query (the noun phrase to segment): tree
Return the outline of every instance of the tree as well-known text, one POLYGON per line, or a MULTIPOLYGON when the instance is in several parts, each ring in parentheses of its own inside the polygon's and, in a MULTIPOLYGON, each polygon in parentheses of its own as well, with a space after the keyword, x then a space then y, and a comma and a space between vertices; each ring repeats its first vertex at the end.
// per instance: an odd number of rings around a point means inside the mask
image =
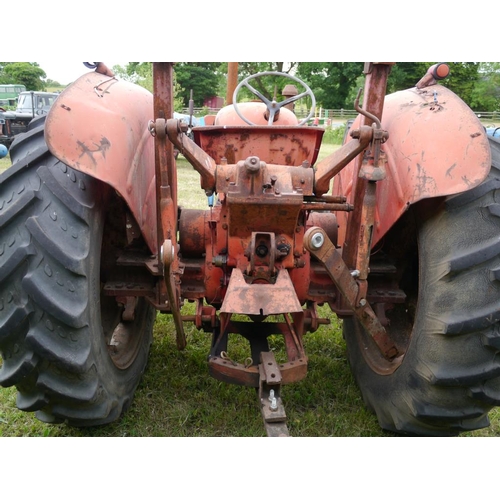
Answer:
MULTIPOLYGON (((131 62, 125 67, 115 65, 112 69, 116 76, 125 80, 130 81, 145 88, 151 92, 153 92, 153 70, 151 62, 131 62)), ((179 94, 181 92, 181 88, 175 80, 175 72, 174 75, 174 111, 181 111, 183 107, 183 101, 179 94)))
POLYGON ((441 83, 459 96, 464 102, 470 106, 472 102, 473 91, 478 79, 479 63, 469 62, 455 62, 453 63, 449 63, 450 69, 450 75, 445 79, 441 83))
POLYGON ((276 71, 284 73, 293 73, 296 68, 298 63, 294 62, 239 62, 239 73, 240 79, 244 79, 248 76, 258 73, 269 71, 276 71))
POLYGON ((51 79, 47 79, 45 82, 45 86, 48 87, 62 87, 65 85, 62 85, 58 82, 51 79))
POLYGON ((36 91, 43 90, 47 87, 43 79, 46 78, 46 73, 41 69, 37 63, 21 62, 14 62, 10 63, 1 63, 4 64, 1 69, 2 83, 16 83, 25 85, 26 89, 36 91))
POLYGON ((316 97, 318 105, 327 109, 352 108, 353 103, 348 101, 348 97, 351 89, 363 71, 363 63, 353 62, 326 62, 322 63, 314 62, 302 62, 297 64, 297 76, 305 81, 310 86, 316 97))
POLYGON ((397 91, 415 87, 418 82, 426 73, 429 67, 435 63, 421 62, 398 62, 392 67, 388 78, 387 89, 387 93, 392 93, 397 91))
POLYGON ((216 96, 219 92, 220 88, 220 69, 221 63, 209 62, 199 62, 195 63, 179 62, 174 65, 175 77, 177 82, 181 88, 179 95, 182 99, 185 107, 189 104, 191 89, 193 92, 194 107, 202 107, 206 99, 216 96))
MULTIPOLYGON (((298 63, 276 62, 240 62, 238 65, 238 78, 239 82, 252 75, 265 72, 278 72, 288 74, 292 74, 298 63)), ((268 98, 273 98, 275 91, 279 101, 279 96, 285 85, 292 83, 289 79, 285 78, 281 79, 274 76, 260 76, 248 81, 250 85, 268 98)), ((254 100, 258 98, 243 86, 238 96, 239 101, 249 100, 254 100)), ((227 65, 223 69, 227 73, 227 65)), ((299 89, 301 92, 303 89, 299 89)))
MULTIPOLYGON (((447 63, 450 68, 450 75, 438 83, 448 88, 458 95, 462 100, 470 106, 473 106, 479 102, 481 93, 487 88, 489 88, 488 94, 491 96, 495 93, 495 86, 498 87, 499 80, 497 75, 496 83, 489 83, 488 79, 495 73, 494 65, 498 63, 483 63, 481 66, 484 71, 482 75, 479 71, 480 67, 480 63, 466 62, 453 62, 447 63), (480 82, 481 76, 484 81, 480 82)), ((415 87, 416 83, 424 76, 427 71, 436 62, 404 62, 398 63, 392 68, 388 81, 388 93, 409 88, 415 87)), ((488 103, 494 105, 495 98, 488 103)))
MULTIPOLYGON (((473 92, 475 86, 478 79, 478 75, 479 63, 465 62, 453 62, 447 63, 450 68, 450 75, 438 83, 448 88, 458 95, 467 104, 471 105, 473 92)), ((388 91, 393 92, 404 89, 414 87, 419 80, 424 76, 427 71, 435 62, 408 62, 406 63, 397 63, 393 68, 389 77, 388 86, 388 91)))
MULTIPOLYGON (((193 99, 196 107, 202 107, 205 99, 217 95, 219 88, 219 83, 220 75, 217 73, 221 63, 182 63, 174 63, 174 77, 175 81, 174 88, 175 102, 173 107, 177 110, 188 106, 190 97, 190 91, 193 90, 193 99)), ((153 92, 153 85, 152 62, 129 62, 126 68, 114 67, 113 69, 117 75, 123 78, 134 82, 153 92)))
POLYGON ((112 68, 116 76, 128 81, 135 83, 145 88, 151 92, 153 92, 152 62, 129 62, 125 68, 121 67, 117 65, 112 68))
POLYGON ((481 111, 496 111, 500 109, 500 63, 496 62, 492 62, 490 63, 480 63, 478 74, 478 78, 473 89, 471 97, 471 106, 474 110, 481 111))

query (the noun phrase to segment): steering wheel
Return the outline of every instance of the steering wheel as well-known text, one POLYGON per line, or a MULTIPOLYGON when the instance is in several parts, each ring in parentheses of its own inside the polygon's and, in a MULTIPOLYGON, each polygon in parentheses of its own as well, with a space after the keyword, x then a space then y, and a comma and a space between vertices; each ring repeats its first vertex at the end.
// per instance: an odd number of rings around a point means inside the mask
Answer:
POLYGON ((243 116, 237 106, 237 98, 240 91, 244 86, 252 93, 259 98, 262 102, 266 104, 269 114, 268 125, 272 125, 275 116, 281 108, 306 96, 310 96, 312 100, 311 110, 306 118, 300 121, 298 125, 303 125, 312 117, 315 110, 316 102, 315 97, 312 91, 306 83, 294 76, 284 73, 273 71, 268 71, 252 75, 242 80, 236 88, 233 94, 233 106, 238 116, 248 124, 251 125, 257 125, 243 116), (268 99, 248 83, 251 79, 252 80, 263 76, 276 76, 288 78, 300 84, 300 85, 307 90, 299 94, 290 97, 280 102, 268 99))

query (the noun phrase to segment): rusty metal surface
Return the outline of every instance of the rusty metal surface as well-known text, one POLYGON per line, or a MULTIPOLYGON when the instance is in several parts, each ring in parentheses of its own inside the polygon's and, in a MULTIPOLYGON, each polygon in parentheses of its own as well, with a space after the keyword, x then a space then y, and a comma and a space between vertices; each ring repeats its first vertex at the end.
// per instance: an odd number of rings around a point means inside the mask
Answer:
POLYGON ((311 166, 315 163, 318 155, 324 130, 318 127, 276 126, 229 126, 195 127, 193 131, 195 142, 219 165, 224 157, 227 163, 232 164, 251 156, 256 156, 268 163, 292 166, 301 166, 306 160, 311 166))
POLYGON ((46 122, 45 137, 51 153, 60 160, 75 169, 97 178, 110 185, 125 199, 152 253, 156 253, 158 247, 156 237, 156 207, 153 139, 148 131, 148 123, 153 111, 153 97, 147 90, 124 81, 120 81, 95 72, 90 72, 81 77, 61 93, 55 106, 49 111, 46 122))
POLYGON ((360 225, 360 229, 357 255, 355 268, 358 273, 358 280, 365 280, 368 278, 370 257, 372 243, 374 223, 376 207, 376 182, 372 181, 368 181, 366 185, 361 212, 360 225))
POLYGON ((286 415, 281 396, 281 385, 282 379, 279 366, 272 352, 262 352, 260 356, 259 373, 259 391, 258 395, 261 406, 261 411, 266 431, 268 437, 288 437, 289 433, 286 422, 286 415))
POLYGON ((216 163, 209 153, 206 152, 195 143, 188 138, 181 130, 179 121, 174 119, 167 120, 166 129, 169 138, 172 142, 200 175, 201 187, 208 194, 212 194, 215 188, 215 179, 216 163))
POLYGON ((325 232, 319 228, 309 228, 304 237, 304 243, 306 247, 324 266, 330 276, 335 283, 346 302, 350 307, 357 318, 371 337, 375 341, 381 352, 388 359, 392 359, 397 356, 398 351, 394 343, 387 334, 379 319, 366 299, 366 293, 367 285, 365 280, 356 281, 351 272, 342 258, 340 253, 329 240, 325 232))
MULTIPOLYGON (((344 189, 343 195, 348 195, 341 180, 347 178, 352 182, 351 189, 352 195, 349 199, 356 202, 355 209, 347 216, 339 216, 341 230, 339 234, 340 242, 343 246, 343 257, 348 266, 353 269, 356 263, 361 227, 361 214, 364 194, 367 180, 358 176, 364 158, 361 154, 350 163, 351 168, 345 168, 336 178, 334 185, 334 194, 338 193, 337 188, 344 189), (351 177, 347 177, 348 171, 351 177)), ((360 114, 360 120, 352 130, 366 126, 371 126, 375 123, 380 123, 383 113, 387 83, 391 65, 384 63, 365 63, 365 80, 363 100, 364 115, 360 114)), ((360 109, 357 102, 356 107, 360 109)))
POLYGON ((171 240, 165 240, 162 249, 161 255, 162 255, 165 268, 164 276, 168 300, 176 329, 176 340, 178 349, 181 350, 185 348, 187 344, 183 326, 183 322, 180 310, 180 290, 179 283, 177 283, 176 276, 177 263, 178 261, 175 250, 174 245, 171 240))
MULTIPOLYGON (((409 205, 426 198, 452 195, 474 188, 485 179, 490 169, 491 162, 489 145, 483 126, 472 111, 451 91, 440 85, 435 85, 422 90, 410 89, 387 96, 382 119, 382 127, 389 132, 389 140, 382 146, 387 158, 386 178, 377 185, 377 208, 373 244, 377 243, 407 209, 409 205)), ((354 187, 357 178, 355 162, 351 162, 336 178, 332 193, 346 195, 351 203, 355 196, 354 187)), ((345 215, 339 214, 339 241, 343 243, 346 239, 345 227, 347 223, 345 215)))
POLYGON ((126 281, 114 281, 116 282, 107 281, 103 288, 103 293, 107 295, 119 297, 128 296, 126 297, 135 296, 143 296, 154 297, 155 295, 156 287, 150 284, 142 283, 138 283, 126 281))
MULTIPOLYGON (((259 387, 259 372, 258 365, 248 366, 215 356, 209 358, 209 369, 211 376, 221 381, 249 387, 259 387)), ((304 379, 307 374, 307 358, 302 358, 297 360, 280 364, 280 371, 283 385, 294 383, 304 379)))
POLYGON ((238 84, 238 70, 239 62, 228 62, 227 82, 226 95, 226 105, 232 104, 233 94, 238 84))
POLYGON ((210 242, 209 238, 210 234, 209 228, 210 214, 209 210, 182 209, 179 221, 179 239, 180 251, 183 257, 201 257, 206 251, 206 247, 210 242))
POLYGON ((313 190, 314 170, 308 166, 292 167, 284 165, 274 165, 266 162, 256 155, 241 160, 236 164, 228 164, 224 162, 217 166, 217 193, 241 193, 247 196, 253 196, 256 201, 268 199, 270 195, 281 196, 287 194, 291 194, 303 196, 313 196, 313 190), (260 169, 253 171, 247 167, 247 161, 259 161, 260 169))
MULTIPOLYGON (((283 106, 274 116, 272 124, 269 124, 269 110, 265 102, 259 102, 251 101, 249 102, 242 102, 236 105, 240 114, 255 126, 270 126, 273 128, 279 126, 297 126, 299 122, 295 113, 283 106)), ((249 124, 240 116, 236 110, 233 101, 232 105, 221 108, 215 117, 214 124, 216 126, 234 127, 235 126, 248 126, 249 124)))
POLYGON ((302 308, 295 292, 294 287, 286 270, 280 270, 274 284, 248 284, 241 270, 237 268, 232 270, 231 276, 224 301, 220 310, 224 313, 236 313, 252 315, 273 315, 292 312, 301 312, 302 308))
POLYGON ((373 135, 372 130, 369 126, 360 128, 356 138, 347 143, 319 163, 316 167, 316 171, 314 183, 314 191, 317 197, 327 193, 330 189, 330 184, 332 179, 369 145, 373 135))
POLYGON ((450 69, 448 65, 444 63, 439 63, 430 67, 426 73, 416 85, 416 89, 422 89, 429 86, 436 84, 438 80, 441 80, 445 78, 449 75, 450 69))
MULTIPOLYGON (((157 208, 157 236, 158 248, 161 249, 165 240, 175 241, 177 236, 176 224, 177 220, 177 192, 176 171, 174 161, 173 146, 166 136, 166 122, 173 114, 172 101, 173 97, 172 70, 172 63, 161 62, 163 63, 154 63, 153 68, 154 103, 153 114, 154 119, 149 123, 149 130, 154 137, 155 151, 155 174, 156 186, 155 201, 157 208)), ((159 289, 159 302, 165 302, 168 294, 167 285, 170 278, 166 278, 164 286, 159 289)), ((157 256, 159 268, 163 270, 164 264, 159 251, 157 256)), ((171 309, 171 296, 167 299, 171 309)), ((178 264, 174 262, 173 267, 178 264)))

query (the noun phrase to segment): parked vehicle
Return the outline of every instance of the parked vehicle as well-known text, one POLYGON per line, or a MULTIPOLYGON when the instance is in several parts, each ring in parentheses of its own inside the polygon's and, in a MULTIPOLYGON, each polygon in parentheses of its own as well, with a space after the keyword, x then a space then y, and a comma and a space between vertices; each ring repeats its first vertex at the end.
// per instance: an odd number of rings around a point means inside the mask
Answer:
POLYGON ((6 110, 0 107, 0 144, 5 146, 8 149, 14 138, 14 135, 12 131, 12 123, 15 117, 14 113, 6 110))
POLYGON ((0 122, 1 126, 0 143, 4 145, 9 148, 16 135, 27 131, 29 124, 34 117, 46 114, 59 94, 57 93, 28 91, 30 92, 20 92, 15 112, 6 110, 0 111, 0 122))
POLYGON ((2 106, 7 107, 16 105, 18 97, 20 93, 26 91, 25 85, 19 84, 0 84, 0 107, 2 106))
POLYGON ((30 91, 26 92, 20 92, 16 109, 16 113, 20 115, 30 115, 32 118, 47 113, 59 95, 58 93, 36 91, 30 91))
POLYGON ((300 122, 286 106, 305 96, 316 102, 312 90, 298 78, 274 72, 259 73, 241 81, 230 93, 233 104, 220 110, 212 126, 193 127, 193 140, 185 134, 186 126, 173 117, 173 64, 153 63, 154 93, 116 78, 103 63, 95 63, 96 70, 83 76, 60 95, 48 114, 36 118, 10 148, 13 166, 0 175, 0 324, 0 385, 18 387, 17 406, 46 422, 81 426, 102 425, 116 420, 128 408, 147 363, 156 311, 172 315, 179 350, 186 346, 184 323, 191 323, 213 337, 207 363, 211 375, 221 381, 256 388, 267 435, 289 435, 281 388, 306 378, 309 365, 302 338, 330 320, 320 316, 317 305, 326 304, 342 319, 349 361, 365 402, 385 430, 412 435, 453 435, 487 426, 489 410, 500 404, 499 340, 500 302, 498 236, 500 232, 500 161, 498 141, 488 137, 477 117, 453 92, 436 83, 448 74, 447 64, 435 64, 414 88, 385 96, 390 63, 366 63, 363 100, 343 146, 325 159, 317 161, 324 129, 300 122), (180 150, 200 176, 200 186, 210 206, 205 210, 184 209, 178 202, 174 149, 180 150), (279 102, 254 89, 253 79, 272 75, 292 78, 300 93, 279 102), (231 339, 236 333, 248 340, 250 356, 246 361, 231 359, 231 339), (269 336, 284 336, 284 352, 277 355, 269 346, 269 336), (240 88, 245 87, 263 102, 239 103, 240 88), (187 300, 196 303, 196 313, 185 317, 180 306, 187 300))
POLYGON ((488 136, 495 137, 500 137, 500 127, 487 127, 486 130, 486 134, 487 132, 488 136))

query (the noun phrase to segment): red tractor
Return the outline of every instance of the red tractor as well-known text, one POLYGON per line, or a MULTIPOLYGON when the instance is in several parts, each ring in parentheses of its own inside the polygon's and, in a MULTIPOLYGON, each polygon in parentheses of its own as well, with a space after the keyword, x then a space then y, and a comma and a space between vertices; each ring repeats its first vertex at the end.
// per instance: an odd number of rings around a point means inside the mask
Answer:
POLYGON ((185 348, 184 322, 189 322, 213 336, 207 364, 211 375, 222 381, 256 388, 268 436, 289 435, 280 388, 306 377, 308 361, 302 338, 329 320, 320 317, 318 305, 327 304, 342 320, 350 364, 367 406, 375 412, 382 428, 402 434, 451 435, 488 426, 488 411, 500 403, 500 185, 498 140, 489 139, 477 117, 455 94, 436 83, 450 71, 445 64, 435 64, 414 88, 385 96, 390 63, 366 63, 363 105, 354 103, 359 114, 344 145, 325 160, 316 162, 324 130, 299 121, 288 106, 306 95, 314 104, 314 94, 304 82, 290 76, 300 92, 280 102, 259 93, 248 77, 234 89, 233 103, 220 111, 213 125, 193 128, 194 140, 186 136, 183 124, 173 118, 173 63, 153 63, 154 94, 117 78, 103 63, 95 63, 95 70, 85 74, 62 93, 48 115, 33 120, 29 131, 16 139, 11 148, 12 165, 0 178, 0 384, 18 388, 17 406, 46 422, 65 422, 72 426, 102 425, 116 420, 129 405, 146 366, 156 312, 172 314, 179 349, 185 348), (205 211, 179 207, 174 149, 180 151, 198 173, 209 204, 205 211), (231 333, 248 339, 251 356, 242 363, 231 359, 228 353, 231 333), (270 336, 283 336, 284 354, 278 361, 269 346, 270 336), (262 102, 238 103, 238 93, 243 86, 262 102), (195 313, 186 317, 181 310, 185 300, 196 303, 195 313))

